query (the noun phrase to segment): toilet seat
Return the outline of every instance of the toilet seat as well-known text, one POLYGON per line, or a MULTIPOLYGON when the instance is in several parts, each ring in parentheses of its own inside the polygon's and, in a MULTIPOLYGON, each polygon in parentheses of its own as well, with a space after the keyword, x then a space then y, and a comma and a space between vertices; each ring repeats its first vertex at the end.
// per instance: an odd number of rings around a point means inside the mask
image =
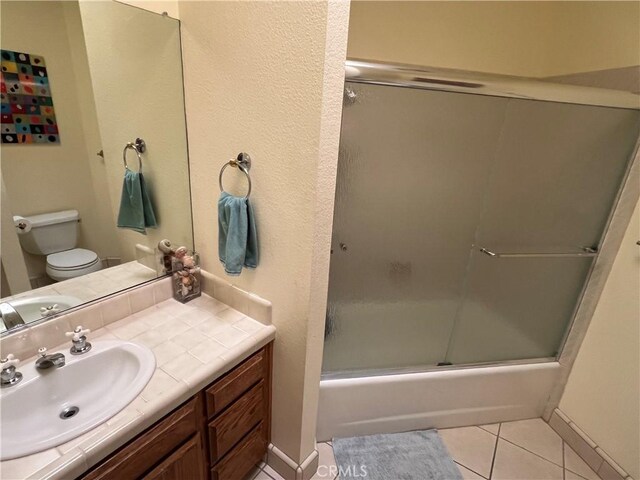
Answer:
POLYGON ((98 261, 98 257, 96 253, 90 250, 78 248, 47 255, 47 264, 57 270, 74 270, 86 267, 92 265, 98 261))
POLYGON ((53 279, 59 281, 80 276, 100 270, 102 268, 100 260, 95 252, 85 249, 77 248, 48 255, 47 258, 46 273, 53 279))

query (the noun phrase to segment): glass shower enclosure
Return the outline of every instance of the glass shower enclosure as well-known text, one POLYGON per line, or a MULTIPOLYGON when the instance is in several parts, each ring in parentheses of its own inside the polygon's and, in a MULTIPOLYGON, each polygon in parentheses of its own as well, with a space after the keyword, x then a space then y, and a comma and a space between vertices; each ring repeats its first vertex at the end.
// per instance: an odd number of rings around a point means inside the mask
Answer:
POLYGON ((348 62, 338 170, 323 367, 324 376, 352 376, 520 361, 551 361, 558 356, 599 249, 640 133, 640 113, 636 96, 537 82, 500 82, 488 76, 452 77, 429 70, 410 70, 356 61, 348 62))

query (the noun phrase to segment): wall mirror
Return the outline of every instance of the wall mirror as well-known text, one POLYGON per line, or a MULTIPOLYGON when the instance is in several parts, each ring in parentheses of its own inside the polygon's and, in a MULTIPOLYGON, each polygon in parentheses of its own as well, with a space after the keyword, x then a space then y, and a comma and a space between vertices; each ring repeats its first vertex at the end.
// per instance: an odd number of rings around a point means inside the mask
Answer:
POLYGON ((164 273, 155 258, 159 240, 168 238, 175 244, 193 248, 193 241, 179 20, 118 2, 106 1, 25 1, 3 2, 1 22, 2 71, 1 220, 1 288, 2 332, 27 325, 79 305, 153 279, 164 273), (127 171, 123 154, 126 144, 144 139, 146 149, 131 147, 126 152, 127 171), (136 173, 141 168, 144 181, 136 173), (125 172, 128 180, 123 193, 125 172))

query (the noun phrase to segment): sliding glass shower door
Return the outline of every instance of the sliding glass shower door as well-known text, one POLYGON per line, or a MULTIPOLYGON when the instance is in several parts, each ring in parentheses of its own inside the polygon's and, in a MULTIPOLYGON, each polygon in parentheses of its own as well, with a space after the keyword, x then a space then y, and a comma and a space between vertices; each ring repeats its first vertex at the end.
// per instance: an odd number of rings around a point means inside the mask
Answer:
POLYGON ((347 82, 338 172, 324 360, 325 373, 433 367, 439 364, 469 364, 556 356, 571 321, 638 136, 639 116, 636 110, 599 107, 347 82))

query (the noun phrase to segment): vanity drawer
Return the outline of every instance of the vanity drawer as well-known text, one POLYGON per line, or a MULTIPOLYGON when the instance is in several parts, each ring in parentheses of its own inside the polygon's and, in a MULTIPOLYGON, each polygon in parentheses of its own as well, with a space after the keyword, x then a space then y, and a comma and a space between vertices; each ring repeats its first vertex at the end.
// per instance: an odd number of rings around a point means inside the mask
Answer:
POLYGON ((208 418, 212 418, 238 398, 253 385, 264 378, 268 372, 269 366, 264 348, 262 349, 223 377, 206 390, 206 401, 208 418))
POLYGON ((173 480, 177 479, 190 480, 204 480, 207 478, 205 464, 202 454, 202 439, 199 433, 189 440, 149 473, 144 476, 143 480, 173 480))
POLYGON ((265 429, 265 424, 261 421, 235 448, 216 465, 211 470, 211 480, 236 480, 244 478, 254 467, 258 463, 262 460, 266 452, 265 429))
POLYGON ((253 387, 230 407, 211 422, 209 424, 210 459, 212 464, 220 459, 254 427, 264 418, 265 406, 264 400, 265 390, 264 381, 261 380, 258 384, 253 387))
POLYGON ((82 480, 118 480, 139 478, 152 468, 157 465, 159 460, 170 454, 182 443, 199 431, 202 419, 202 396, 196 396, 155 426, 124 447, 95 469, 84 476, 82 480))

